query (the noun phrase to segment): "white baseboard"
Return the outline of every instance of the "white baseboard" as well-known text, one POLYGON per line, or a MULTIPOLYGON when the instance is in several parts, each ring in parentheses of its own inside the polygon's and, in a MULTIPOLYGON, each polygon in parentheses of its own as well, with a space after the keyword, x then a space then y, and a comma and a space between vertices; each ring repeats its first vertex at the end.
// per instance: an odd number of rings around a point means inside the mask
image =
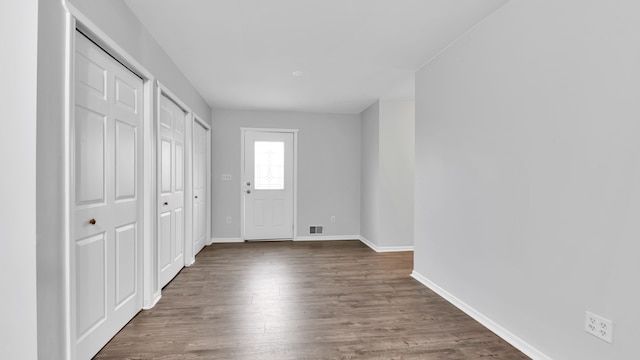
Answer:
POLYGON ((156 295, 152 300, 150 304, 144 305, 143 306, 143 310, 148 310, 153 308, 160 300, 162 296, 161 293, 161 291, 158 291, 156 295))
POLYGON ((345 240, 359 240, 359 236, 357 235, 339 235, 335 236, 331 235, 323 236, 325 235, 319 235, 315 236, 297 236, 294 241, 322 241, 345 240))
POLYGON ((413 251, 415 247, 411 246, 379 246, 375 244, 367 239, 359 235, 358 239, 373 250, 377 252, 383 253, 384 252, 398 252, 413 251))
POLYGON ((240 243, 245 241, 240 238, 212 238, 211 240, 211 244, 216 243, 240 243))
POLYGON ((481 324, 493 332, 498 336, 534 360, 550 360, 552 359, 522 339, 512 333, 485 315, 475 309, 414 270, 411 275, 415 279, 436 293, 481 324))

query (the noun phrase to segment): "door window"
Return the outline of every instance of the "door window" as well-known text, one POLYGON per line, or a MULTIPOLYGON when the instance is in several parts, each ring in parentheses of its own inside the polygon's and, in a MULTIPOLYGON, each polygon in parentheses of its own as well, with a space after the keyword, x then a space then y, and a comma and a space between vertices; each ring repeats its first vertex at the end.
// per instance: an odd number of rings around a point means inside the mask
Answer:
POLYGON ((256 190, 284 190, 284 142, 272 141, 255 141, 255 177, 254 182, 256 190))

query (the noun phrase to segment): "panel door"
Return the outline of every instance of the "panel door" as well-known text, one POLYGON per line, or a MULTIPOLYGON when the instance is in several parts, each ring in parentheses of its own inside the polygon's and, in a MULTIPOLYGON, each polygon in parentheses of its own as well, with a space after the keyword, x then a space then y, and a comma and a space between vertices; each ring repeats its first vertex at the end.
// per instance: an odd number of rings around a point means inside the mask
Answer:
POLYGON ((76 32, 76 46, 74 71, 75 113, 72 172, 74 187, 72 197, 72 248, 71 252, 72 284, 72 320, 75 326, 76 358, 89 360, 142 308, 142 266, 141 225, 138 213, 141 189, 143 94, 143 81, 128 70, 81 34, 76 32))
POLYGON ((204 247, 207 242, 208 232, 208 199, 209 157, 208 153, 209 145, 209 130, 203 126, 197 121, 194 122, 193 143, 193 194, 194 198, 193 207, 193 228, 194 242, 193 246, 194 252, 194 256, 204 247))
POLYGON ((243 190, 244 208, 244 228, 245 240, 293 239, 293 200, 294 180, 293 133, 279 132, 246 131, 244 142, 245 149, 243 190))
POLYGON ((159 166, 159 199, 158 203, 159 209, 159 227, 158 238, 160 286, 163 287, 176 276, 184 266, 184 250, 185 232, 184 223, 185 219, 184 200, 184 161, 185 157, 184 148, 186 113, 174 102, 163 94, 160 98, 159 127, 159 150, 158 154, 159 166))

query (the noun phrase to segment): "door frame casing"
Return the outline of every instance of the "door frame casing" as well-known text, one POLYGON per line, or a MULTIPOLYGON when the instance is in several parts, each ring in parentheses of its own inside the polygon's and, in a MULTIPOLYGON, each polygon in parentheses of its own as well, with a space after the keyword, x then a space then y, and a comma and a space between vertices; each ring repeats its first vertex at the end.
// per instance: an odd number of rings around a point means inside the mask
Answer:
POLYGON ((245 137, 246 133, 251 131, 255 132, 276 133, 289 133, 293 135, 293 220, 293 235, 292 240, 297 239, 297 219, 298 215, 297 208, 298 176, 298 135, 299 129, 260 128, 247 128, 241 127, 241 169, 240 173, 241 175, 239 181, 240 189, 241 214, 240 219, 241 241, 246 241, 245 234, 245 204, 242 185, 245 179, 245 137))
POLYGON ((73 176, 75 125, 75 47, 76 31, 79 30, 97 44, 106 52, 143 80, 143 93, 142 150, 141 179, 140 197, 137 207, 137 216, 142 228, 142 246, 138 260, 142 262, 142 272, 137 291, 142 295, 142 309, 152 308, 159 299, 154 293, 153 268, 154 259, 152 249, 153 227, 154 179, 155 171, 153 125, 154 114, 153 109, 155 77, 78 9, 65 0, 63 4, 66 11, 65 46, 65 70, 64 149, 64 240, 64 278, 65 346, 66 359, 76 359, 76 349, 75 340, 77 336, 75 307, 76 289, 74 284, 76 275, 75 270, 75 249, 71 244, 74 238, 73 230, 74 226, 73 207, 75 200, 75 180, 73 176))
MULTIPOLYGON (((195 167, 193 163, 194 159, 193 153, 195 152, 193 137, 195 133, 195 126, 200 125, 207 131, 206 144, 206 152, 207 156, 206 163, 206 190, 207 194, 206 225, 206 233, 205 246, 211 245, 211 211, 212 207, 211 196, 211 176, 212 172, 211 159, 211 150, 212 146, 211 135, 211 126, 208 124, 199 116, 194 112, 192 112, 191 146, 191 159, 192 163, 191 168, 191 185, 193 190, 193 171, 195 167)), ((193 245, 195 238, 193 234, 191 244, 191 250, 189 265, 195 263, 195 251, 193 245)), ((192 204, 192 208, 191 213, 193 218, 193 195, 191 198, 192 204)), ((191 226, 193 230, 193 220, 191 226)))

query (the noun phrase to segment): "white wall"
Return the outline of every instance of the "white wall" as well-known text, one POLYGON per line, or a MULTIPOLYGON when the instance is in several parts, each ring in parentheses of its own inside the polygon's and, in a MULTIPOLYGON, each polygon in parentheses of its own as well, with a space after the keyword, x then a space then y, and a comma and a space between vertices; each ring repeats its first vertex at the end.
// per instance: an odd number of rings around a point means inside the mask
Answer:
POLYGON ((385 100, 380 102, 379 139, 380 152, 379 157, 379 245, 388 248, 413 246, 414 208, 414 159, 415 143, 414 139, 415 123, 415 101, 399 101, 385 100))
POLYGON ((36 212, 36 129, 38 0, 12 0, 3 2, 0 6, 0 37, 3 47, 0 62, 1 93, 3 114, 2 129, 0 133, 0 167, 2 171, 0 178, 0 195, 4 204, 0 209, 0 241, 2 245, 0 256, 0 325, 0 359, 37 359, 37 321, 36 266, 36 230, 34 224, 36 212))
POLYGON ((380 103, 377 101, 361 113, 361 144, 362 148, 361 153, 361 198, 360 202, 361 212, 361 216, 360 235, 367 240, 375 245, 379 245, 379 225, 378 221, 379 217, 379 171, 380 173, 379 131, 380 103))
POLYGON ((288 112, 213 110, 212 173, 212 238, 217 239, 239 238, 241 234, 240 224, 241 202, 240 173, 241 127, 299 129, 298 138, 298 207, 297 236, 309 236, 309 225, 324 225, 324 236, 357 236, 360 232, 359 226, 360 212, 360 115, 325 114, 288 112), (222 174, 232 174, 233 181, 221 181, 222 174), (336 216, 336 223, 330 223, 330 216, 336 216), (232 224, 226 224, 226 217, 232 217, 232 224))
POLYGON ((36 178, 37 186, 36 195, 37 263, 38 314, 38 346, 40 359, 63 359, 65 352, 65 339, 64 324, 66 317, 65 305, 64 252, 64 187, 64 102, 65 56, 64 51, 65 13, 59 1, 40 0, 38 22, 38 72, 37 131, 37 165, 36 178))
POLYGON ((638 344, 640 337, 640 285, 640 186, 640 48, 637 44, 640 31, 640 1, 539 0, 535 1, 510 1, 416 74, 416 170, 415 271, 553 359, 640 359, 638 344), (614 321, 614 344, 609 344, 583 332, 585 309, 614 321))
MULTIPOLYGON (((38 351, 41 359, 59 359, 65 356, 65 341, 64 323, 66 316, 64 305, 64 201, 64 115, 65 47, 65 12, 62 1, 40 0, 38 21, 37 116, 37 177, 36 190, 37 266, 38 326, 38 351)), ((120 0, 107 1, 89 0, 72 0, 73 5, 77 8, 190 107, 205 121, 210 122, 210 108, 163 51, 124 3, 120 0)), ((21 182, 27 185, 30 180, 26 178, 21 182)), ((29 220, 33 227, 33 217, 29 220)), ((28 164, 28 159, 23 163, 28 164)))
POLYGON ((361 165, 362 169, 361 194, 361 236, 378 250, 382 251, 389 250, 407 249, 413 246, 413 229, 414 215, 413 211, 414 153, 414 141, 415 105, 413 101, 379 100, 361 113, 362 131, 362 146, 361 165))

